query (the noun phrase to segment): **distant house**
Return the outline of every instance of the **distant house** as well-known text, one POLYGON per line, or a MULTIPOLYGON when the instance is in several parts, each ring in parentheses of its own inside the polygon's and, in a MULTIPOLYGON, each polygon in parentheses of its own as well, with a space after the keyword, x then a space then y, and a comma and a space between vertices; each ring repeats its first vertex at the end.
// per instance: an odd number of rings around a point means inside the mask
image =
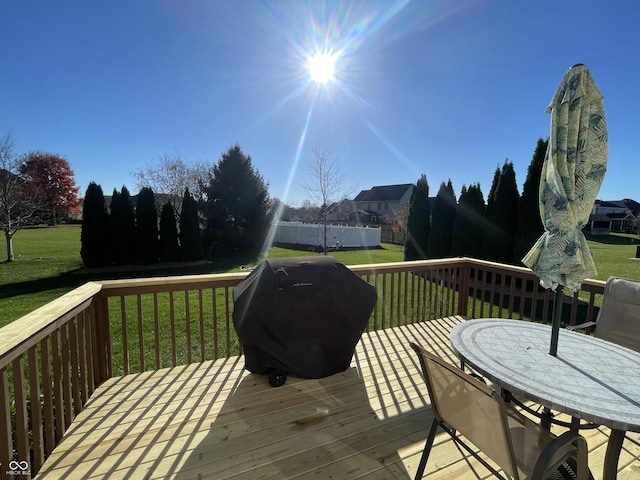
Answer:
POLYGON ((413 190, 414 184, 405 184, 382 186, 375 186, 368 190, 362 190, 352 201, 353 210, 349 215, 349 221, 358 224, 380 224, 385 223, 388 219, 393 217, 399 210, 409 204, 413 190))
POLYGON ((635 221, 640 213, 640 204, 634 200, 628 199, 624 199, 619 201, 608 201, 596 200, 589 219, 589 227, 592 234, 607 234, 611 232, 626 233, 634 232, 635 226, 635 221))

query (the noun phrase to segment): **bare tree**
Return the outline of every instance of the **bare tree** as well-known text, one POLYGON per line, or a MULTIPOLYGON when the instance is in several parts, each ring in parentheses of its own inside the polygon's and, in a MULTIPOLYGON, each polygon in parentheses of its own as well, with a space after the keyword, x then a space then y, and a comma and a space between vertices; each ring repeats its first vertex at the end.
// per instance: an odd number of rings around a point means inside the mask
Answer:
POLYGON ((312 156, 306 166, 306 170, 309 178, 303 185, 306 190, 308 195, 315 204, 320 206, 320 220, 323 227, 323 232, 322 247, 325 255, 327 255, 328 247, 327 237, 328 225, 328 216, 341 200, 347 198, 343 175, 334 159, 331 158, 327 150, 316 147, 312 149, 312 156))
POLYGON ((394 239, 397 243, 399 241, 402 251, 407 239, 407 228, 410 204, 406 203, 398 209, 390 220, 391 229, 394 235, 394 239))
POLYGON ((189 162, 184 161, 178 152, 172 155, 164 154, 146 166, 130 174, 135 178, 137 188, 150 187, 157 194, 166 194, 170 196, 170 200, 178 220, 180 212, 180 202, 187 188, 196 200, 201 198, 201 186, 207 183, 212 166, 203 161, 189 162))
POLYGON ((15 261, 12 240, 16 232, 26 226, 31 225, 37 222, 37 213, 41 210, 41 206, 37 201, 37 192, 28 187, 27 181, 20 174, 20 169, 24 162, 23 158, 18 157, 14 152, 15 144, 11 134, 7 134, 0 138, 0 228, 4 233, 6 242, 7 262, 15 261))

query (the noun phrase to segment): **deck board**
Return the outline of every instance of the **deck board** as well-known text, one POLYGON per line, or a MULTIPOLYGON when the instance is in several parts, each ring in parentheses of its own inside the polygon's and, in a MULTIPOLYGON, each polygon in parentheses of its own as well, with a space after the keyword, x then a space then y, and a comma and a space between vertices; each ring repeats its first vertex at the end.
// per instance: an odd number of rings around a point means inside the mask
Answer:
MULTIPOLYGON (((449 330, 463 319, 457 316, 364 334, 358 345, 350 369, 330 377, 310 380, 290 377, 283 387, 271 388, 265 377, 245 372, 243 358, 238 357, 110 379, 96 390, 86 408, 75 420, 62 441, 46 461, 37 478, 50 479, 122 478, 161 479, 259 479, 328 478, 411 479, 417 467, 432 414, 415 354, 408 348, 409 341, 416 341, 453 363, 458 361, 449 346, 449 330)), ((439 434, 427 467, 427 478, 436 480, 489 478, 489 473, 474 458, 466 458, 446 435, 439 434)), ((619 465, 619 478, 636 478, 640 473, 640 434, 630 434, 625 442, 619 465)), ((608 429, 584 430, 590 446, 589 463, 597 479, 601 470, 608 429)))

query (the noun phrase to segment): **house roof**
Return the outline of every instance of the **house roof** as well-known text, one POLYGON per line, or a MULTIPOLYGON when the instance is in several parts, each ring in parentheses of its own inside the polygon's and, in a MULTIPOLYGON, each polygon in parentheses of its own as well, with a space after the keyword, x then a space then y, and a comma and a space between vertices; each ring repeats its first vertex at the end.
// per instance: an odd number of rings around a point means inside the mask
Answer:
POLYGON ((399 201, 406 193, 408 189, 413 188, 413 184, 405 184, 382 186, 375 186, 368 190, 363 190, 354 198, 353 202, 376 201, 399 201))
POLYGON ((601 206, 601 207, 612 208, 618 208, 627 209, 629 208, 627 204, 623 201, 608 201, 596 200, 595 204, 601 206))

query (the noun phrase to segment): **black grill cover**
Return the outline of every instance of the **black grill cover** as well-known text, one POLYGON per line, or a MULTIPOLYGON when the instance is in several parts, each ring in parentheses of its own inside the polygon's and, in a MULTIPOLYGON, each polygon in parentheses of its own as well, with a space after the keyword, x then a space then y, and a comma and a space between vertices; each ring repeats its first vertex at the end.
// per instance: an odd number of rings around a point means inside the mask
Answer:
POLYGON ((245 367, 253 373, 264 374, 277 370, 298 375, 304 378, 319 378, 343 371, 349 367, 356 345, 366 327, 377 298, 375 288, 330 256, 264 260, 254 271, 233 289, 234 305, 233 322, 245 354, 245 367))

